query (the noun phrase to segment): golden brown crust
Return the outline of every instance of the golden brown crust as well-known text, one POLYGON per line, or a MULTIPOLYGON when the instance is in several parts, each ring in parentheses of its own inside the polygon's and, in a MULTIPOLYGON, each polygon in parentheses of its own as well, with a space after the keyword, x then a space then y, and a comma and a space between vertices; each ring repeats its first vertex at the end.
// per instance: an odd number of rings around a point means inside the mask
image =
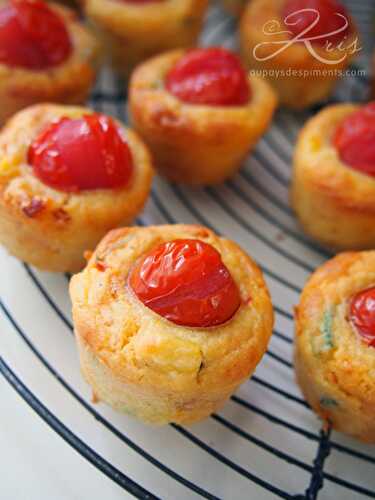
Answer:
POLYGON ((126 228, 112 231, 102 240, 84 271, 72 278, 70 290, 73 306, 73 315, 77 339, 80 348, 83 372, 99 398, 119 409, 128 411, 147 421, 156 423, 179 422, 190 422, 201 419, 216 409, 240 383, 252 373, 265 351, 272 330, 273 314, 269 295, 260 270, 256 265, 235 243, 218 237, 212 231, 200 226, 177 225, 173 226, 162 226, 126 228), (232 319, 220 326, 209 328, 187 328, 170 322, 144 306, 127 287, 128 273, 136 259, 159 244, 178 238, 197 238, 213 245, 220 253, 240 290, 242 304, 232 319), (110 385, 115 392, 115 398, 106 390, 110 385), (142 401, 139 405, 134 399, 142 401))
POLYGON ((153 153, 158 171, 172 181, 198 185, 219 183, 233 175, 238 169, 241 162, 265 131, 271 120, 276 104, 276 98, 270 86, 262 80, 255 77, 250 80, 252 95, 247 105, 226 107, 193 105, 186 104, 176 98, 164 88, 164 79, 167 72, 185 52, 179 49, 156 57, 140 65, 135 71, 132 77, 129 90, 129 106, 134 127, 144 139, 153 153))
POLYGON ((330 421, 337 430, 347 433, 363 441, 375 442, 375 349, 366 345, 348 321, 348 301, 355 293, 375 285, 375 251, 367 252, 351 252, 340 254, 319 268, 312 276, 303 291, 296 315, 295 359, 297 379, 309 403, 322 418, 330 421))
POLYGON ((46 104, 34 106, 20 112, 12 118, 0 133, 0 241, 15 256, 40 268, 53 271, 77 271, 84 266, 83 252, 88 249, 92 249, 108 230, 125 223, 129 223, 142 208, 148 196, 152 178, 152 164, 147 148, 135 133, 119 124, 124 135, 129 144, 134 160, 134 172, 129 186, 120 189, 84 191, 77 193, 67 193, 50 188, 34 176, 26 158, 28 146, 42 128, 52 120, 64 116, 74 118, 93 111, 85 108, 46 104))
POLYGON ((138 5, 116 0, 85 0, 84 7, 85 14, 91 22, 111 59, 115 69, 127 79, 131 70, 140 62, 158 53, 178 47, 189 47, 195 44, 201 29, 208 2, 207 0, 165 0, 161 2, 138 5))
POLYGON ((341 104, 326 108, 308 121, 301 131, 297 143, 294 155, 294 163, 291 190, 291 201, 294 209, 306 232, 325 245, 337 249, 370 249, 375 247, 375 178, 359 172, 342 163, 336 149, 332 143, 332 136, 337 126, 349 115, 359 108, 352 104, 341 104))
POLYGON ((302 109, 326 98, 331 92, 340 74, 349 64, 352 58, 350 46, 357 36, 357 31, 352 20, 353 32, 346 42, 348 49, 344 51, 336 49, 328 51, 314 43, 314 49, 318 56, 331 60, 330 65, 312 55, 302 43, 294 43, 277 55, 267 60, 258 60, 275 53, 276 48, 270 42, 279 42, 285 40, 285 34, 278 34, 268 35, 262 30, 272 22, 274 28, 278 22, 281 30, 286 30, 280 14, 285 0, 251 0, 247 5, 241 18, 240 33, 241 50, 244 62, 250 69, 259 71, 265 76, 275 89, 279 97, 280 104, 295 109, 302 109), (257 45, 264 43, 261 47, 257 49, 257 58, 252 52, 257 45), (337 61, 342 58, 345 53, 347 58, 333 65, 332 61, 337 61), (292 71, 299 71, 293 76, 292 71), (327 70, 332 72, 327 74, 327 70))
POLYGON ((67 104, 79 104, 85 101, 96 76, 96 60, 98 56, 98 46, 92 34, 80 23, 76 12, 61 5, 49 4, 50 8, 60 14, 64 20, 73 44, 73 50, 71 56, 59 66, 47 70, 31 70, 20 68, 12 68, 0 63, 0 124, 18 111, 30 105, 42 102, 55 102, 67 104))

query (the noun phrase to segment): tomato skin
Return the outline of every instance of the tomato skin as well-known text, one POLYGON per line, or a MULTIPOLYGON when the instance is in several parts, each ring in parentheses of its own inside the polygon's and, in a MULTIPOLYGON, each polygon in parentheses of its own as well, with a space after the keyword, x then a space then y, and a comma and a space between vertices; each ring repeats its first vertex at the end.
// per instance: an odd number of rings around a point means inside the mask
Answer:
POLYGON ((375 347, 375 287, 371 287, 356 294, 350 301, 350 320, 352 324, 361 337, 364 342, 370 346, 375 347))
POLYGON ((250 83, 239 59, 236 55, 226 49, 214 48, 194 49, 187 52, 172 68, 166 76, 166 87, 169 92, 185 103, 214 106, 238 106, 246 104, 249 100, 251 95, 250 83))
POLYGON ((20 67, 32 70, 41 70, 56 66, 64 62, 70 55, 72 51, 72 44, 63 19, 43 2, 38 0, 14 0, 0 9, 0 63, 13 67, 20 67))
POLYGON ((363 107, 359 110, 349 115, 338 127, 335 132, 333 139, 333 143, 337 150, 341 160, 347 165, 354 169, 371 176, 375 176, 375 101, 363 107))
POLYGON ((302 12, 294 16, 292 14, 304 9, 313 9, 319 12, 320 16, 319 22, 304 35, 301 38, 323 37, 311 41, 324 46, 328 42, 335 44, 339 44, 351 31, 350 23, 346 29, 341 32, 325 37, 324 35, 328 34, 341 28, 345 25, 345 20, 340 16, 344 16, 348 22, 350 22, 348 13, 345 7, 335 0, 288 0, 284 6, 282 14, 284 20, 290 15, 290 21, 294 24, 288 24, 287 29, 291 31, 294 37, 298 36, 302 32, 310 26, 311 26, 316 18, 316 14, 312 12, 302 12))
POLYGON ((63 118, 49 124, 31 144, 28 151, 28 162, 32 167, 35 175, 45 184, 58 190, 70 192, 76 192, 81 190, 110 189, 123 187, 129 182, 133 169, 133 163, 131 153, 128 145, 122 137, 115 122, 108 116, 97 114, 90 114, 78 119, 63 118))
POLYGON ((238 288, 227 268, 222 261, 219 252, 209 244, 195 239, 178 239, 160 245, 138 261, 129 275, 129 286, 144 305, 173 323, 189 327, 208 327, 220 325, 232 317, 240 305, 240 296, 238 288))

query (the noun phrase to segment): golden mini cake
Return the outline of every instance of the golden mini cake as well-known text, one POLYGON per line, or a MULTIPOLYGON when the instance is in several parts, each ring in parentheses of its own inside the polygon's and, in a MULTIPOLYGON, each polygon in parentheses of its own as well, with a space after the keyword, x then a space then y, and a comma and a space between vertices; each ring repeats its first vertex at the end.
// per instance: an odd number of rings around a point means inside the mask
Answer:
POLYGON ((91 33, 82 25, 74 11, 52 3, 47 4, 38 0, 12 0, 8 2, 0 1, 0 124, 16 112, 30 105, 42 102, 57 102, 67 104, 78 104, 85 101, 96 75, 97 43, 91 33))
POLYGON ((341 104, 328 107, 309 120, 300 133, 295 150, 291 190, 291 203, 298 218, 306 232, 325 246, 335 249, 359 250, 375 248, 375 102, 362 107, 351 104, 341 104))
POLYGON ((133 0, 84 0, 83 5, 84 12, 96 32, 112 62, 114 69, 126 79, 134 67, 142 61, 161 52, 172 49, 189 47, 195 45, 201 30, 208 3, 208 0, 149 0, 145 1, 133 0))
POLYGON ((133 125, 149 146, 155 158, 155 164, 160 174, 172 181, 195 185, 214 184, 219 183, 232 176, 239 168, 242 161, 257 142, 270 123, 276 104, 276 98, 272 89, 265 81, 257 77, 248 78, 238 58, 231 52, 223 48, 208 48, 185 51, 177 50, 160 55, 144 63, 137 68, 132 76, 129 91, 129 106, 133 125))
POLYGON ((201 420, 220 408, 237 387, 250 376, 265 352, 273 327, 273 311, 270 297, 260 270, 251 258, 234 242, 220 237, 204 227, 192 225, 169 225, 161 226, 124 228, 111 231, 100 243, 84 270, 72 278, 70 286, 75 330, 83 375, 92 388, 94 399, 105 402, 117 410, 136 417, 147 423, 164 424, 171 422, 188 424, 201 420))
POLYGON ((142 208, 148 196, 152 175, 151 159, 147 148, 136 134, 111 118, 80 107, 46 104, 32 106, 16 114, 0 132, 0 241, 14 256, 41 269, 62 272, 76 272, 85 265, 83 251, 94 249, 100 239, 111 229, 120 225, 130 223, 142 208))
POLYGON ((339 0, 252 0, 247 5, 241 18, 240 35, 241 50, 244 63, 255 73, 265 77, 271 83, 278 95, 281 105, 295 109, 303 109, 327 98, 332 91, 339 77, 360 48, 357 31, 351 18, 339 0), (321 17, 316 25, 317 16, 321 17), (326 35, 336 32, 330 36, 326 35))
POLYGON ((375 443, 375 251, 342 253, 324 264, 311 277, 304 289, 296 313, 295 363, 297 380, 308 402, 318 415, 337 430, 369 443, 375 443))

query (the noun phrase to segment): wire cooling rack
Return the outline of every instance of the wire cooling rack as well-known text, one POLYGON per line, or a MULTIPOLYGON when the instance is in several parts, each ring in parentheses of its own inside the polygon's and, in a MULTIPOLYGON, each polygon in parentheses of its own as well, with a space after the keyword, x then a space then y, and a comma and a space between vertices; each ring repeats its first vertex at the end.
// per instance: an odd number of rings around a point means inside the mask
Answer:
MULTIPOLYGON (((6 458, 1 468, 0 498, 34 499, 47 498, 40 493, 40 473, 30 474, 19 484, 14 471, 6 468, 14 447, 20 447, 22 459, 33 470, 42 459, 42 482, 56 482, 52 499, 71 498, 120 499, 132 495, 139 498, 187 499, 200 497, 212 499, 317 499, 349 500, 375 497, 375 454, 372 447, 363 445, 343 436, 321 430, 320 423, 301 396, 294 382, 292 363, 293 309, 305 281, 311 272, 330 255, 311 242, 300 232, 288 204, 288 187, 292 149, 297 131, 311 113, 292 114, 284 111, 276 114, 272 127, 237 176, 220 187, 194 190, 156 180, 149 203, 137 223, 141 225, 182 222, 203 224, 238 241, 261 264, 273 297, 276 313, 276 326, 268 351, 253 377, 239 389, 220 413, 212 415, 207 421, 189 428, 173 425, 162 428, 149 428, 104 406, 91 404, 89 389, 81 379, 74 343, 67 286, 69 277, 40 272, 9 257, 1 249, 1 337, 0 380, 4 395, 0 431, 1 449, 6 458), (47 424, 40 428, 35 413, 47 424), (35 412, 27 410, 21 399, 35 412), (15 399, 12 387, 21 398, 15 399)), ((104 71, 90 100, 90 106, 126 121, 126 94, 110 73, 104 71)), ((214 5, 209 13, 202 43, 206 45, 220 44, 235 48, 235 21, 214 5)), ((373 46, 374 2, 353 0, 349 6, 361 29, 365 50, 357 65, 368 69, 368 52, 373 46)), ((366 100, 368 93, 369 74, 347 77, 332 100, 366 100)))

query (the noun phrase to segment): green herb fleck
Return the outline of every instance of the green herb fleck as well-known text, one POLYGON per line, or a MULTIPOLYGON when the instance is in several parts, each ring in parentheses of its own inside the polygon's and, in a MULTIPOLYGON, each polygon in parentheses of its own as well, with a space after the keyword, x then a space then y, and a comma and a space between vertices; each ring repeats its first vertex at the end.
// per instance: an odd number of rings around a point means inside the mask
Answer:
POLYGON ((334 347, 333 336, 333 330, 332 332, 334 312, 332 308, 324 311, 323 319, 320 327, 320 331, 322 335, 323 339, 323 346, 321 347, 321 351, 327 352, 334 347))
POLYGON ((324 396, 320 398, 320 405, 325 408, 330 409, 337 407, 338 405, 337 401, 332 398, 324 396))
POLYGON ((150 84, 150 88, 153 90, 157 90, 163 88, 163 83, 161 79, 159 79, 152 81, 150 84))

